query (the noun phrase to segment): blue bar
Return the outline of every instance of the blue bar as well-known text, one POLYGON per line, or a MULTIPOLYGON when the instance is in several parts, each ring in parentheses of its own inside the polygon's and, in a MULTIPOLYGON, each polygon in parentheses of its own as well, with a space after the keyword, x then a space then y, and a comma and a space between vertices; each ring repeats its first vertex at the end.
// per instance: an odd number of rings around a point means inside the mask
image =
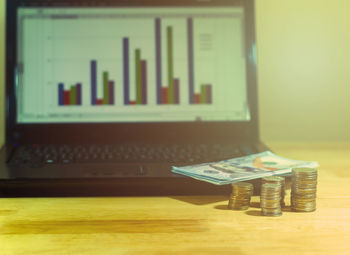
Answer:
POLYGON ((129 38, 123 38, 123 60, 124 84, 124 104, 127 105, 129 104, 129 38))
POLYGON ((63 83, 59 83, 58 86, 58 104, 59 106, 63 106, 64 104, 64 85, 63 83))
POLYGON ((155 38, 156 46, 155 44, 156 50, 155 48, 156 56, 156 78, 157 96, 157 104, 162 104, 162 87, 161 83, 162 79, 161 70, 161 22, 160 18, 156 18, 155 21, 155 38))
POLYGON ((97 64, 96 60, 92 60, 91 63, 91 105, 96 105, 97 103, 97 64))
POLYGON ((192 18, 188 18, 187 23, 187 27, 188 47, 188 66, 189 74, 188 72, 189 88, 189 102, 190 104, 194 104, 195 103, 194 96, 194 56, 193 50, 194 52, 193 45, 193 22, 192 18))

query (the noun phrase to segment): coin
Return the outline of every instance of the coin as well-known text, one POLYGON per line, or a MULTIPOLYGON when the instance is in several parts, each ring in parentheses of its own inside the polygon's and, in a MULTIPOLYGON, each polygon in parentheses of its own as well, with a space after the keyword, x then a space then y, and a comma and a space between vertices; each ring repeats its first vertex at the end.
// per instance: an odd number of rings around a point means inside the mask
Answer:
POLYGON ((232 192, 229 198, 228 205, 228 209, 235 210, 246 210, 249 208, 250 204, 251 197, 253 193, 253 186, 251 183, 243 182, 239 182, 237 183, 233 183, 232 186, 232 192))
POLYGON ((279 183, 263 183, 261 186, 260 203, 261 211, 262 215, 267 216, 280 216, 282 215, 281 206, 281 201, 282 185, 279 183))
POLYGON ((293 211, 300 212, 311 212, 316 210, 317 184, 318 172, 316 168, 299 167, 301 168, 296 168, 292 169, 292 176, 291 199, 291 207, 293 211))
POLYGON ((263 184, 267 183, 280 184, 281 186, 281 200, 280 198, 281 207, 284 207, 285 205, 285 178, 281 176, 268 176, 270 177, 266 177, 262 178, 261 183, 263 184))

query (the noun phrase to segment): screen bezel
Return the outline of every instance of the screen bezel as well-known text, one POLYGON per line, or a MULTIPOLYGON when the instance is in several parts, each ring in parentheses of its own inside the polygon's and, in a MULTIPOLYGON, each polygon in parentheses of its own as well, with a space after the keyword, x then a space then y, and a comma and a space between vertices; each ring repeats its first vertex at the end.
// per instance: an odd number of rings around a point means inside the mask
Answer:
POLYGON ((251 119, 247 121, 183 122, 165 122, 111 123, 65 123, 35 124, 17 123, 16 106, 17 108, 16 93, 17 31, 16 27, 17 19, 17 10, 19 6, 43 7, 47 6, 64 7, 99 6, 100 1, 80 0, 7 0, 6 35, 6 105, 7 143, 39 143, 122 143, 184 143, 233 142, 250 141, 254 142, 259 140, 258 127, 257 94, 256 60, 255 51, 255 15, 254 0, 171 0, 167 1, 155 0, 106 0, 102 2, 104 6, 117 6, 126 7, 130 6, 175 7, 244 6, 245 20, 245 32, 247 71, 247 95, 251 119))

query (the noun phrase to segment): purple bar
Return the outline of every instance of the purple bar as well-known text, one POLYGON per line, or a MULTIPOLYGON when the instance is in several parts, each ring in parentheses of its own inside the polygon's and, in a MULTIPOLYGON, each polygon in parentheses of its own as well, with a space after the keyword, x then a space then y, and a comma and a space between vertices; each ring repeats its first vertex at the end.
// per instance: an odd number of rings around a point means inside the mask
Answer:
POLYGON ((162 104, 162 87, 161 83, 162 79, 161 72, 161 22, 160 18, 156 18, 155 21, 155 34, 156 50, 155 48, 156 56, 156 76, 157 96, 157 104, 162 104))
POLYGON ((143 104, 147 104, 147 64, 146 60, 141 60, 141 103, 143 104))
POLYGON ((123 38, 123 63, 124 81, 124 104, 127 105, 129 104, 129 38, 123 38))
POLYGON ((91 60, 91 105, 96 105, 97 103, 97 69, 97 64, 96 60, 91 60))
POLYGON ((188 72, 189 84, 189 102, 190 104, 194 104, 194 66, 193 57, 194 59, 193 52, 193 22, 192 18, 188 18, 187 20, 187 24, 188 44, 188 66, 189 74, 188 72))
POLYGON ((110 81, 108 82, 109 88, 109 104, 112 105, 114 104, 114 81, 110 81))
POLYGON ((180 103, 179 88, 179 79, 175 79, 173 80, 174 92, 174 104, 178 104, 180 103))
POLYGON ((81 83, 77 83, 76 86, 76 105, 82 105, 82 85, 81 83))
POLYGON ((59 83, 58 86, 58 105, 60 106, 64 105, 64 85, 63 83, 59 83))
POLYGON ((206 103, 208 104, 212 104, 212 86, 210 85, 206 85, 206 103))

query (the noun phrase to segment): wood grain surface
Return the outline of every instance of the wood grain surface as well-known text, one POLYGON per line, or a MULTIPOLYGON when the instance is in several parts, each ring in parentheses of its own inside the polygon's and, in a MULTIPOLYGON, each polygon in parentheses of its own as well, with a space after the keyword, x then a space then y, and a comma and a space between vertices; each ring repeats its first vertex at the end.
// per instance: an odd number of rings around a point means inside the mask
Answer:
MULTIPOLYGON (((327 144, 271 143, 270 147, 279 155, 302 160, 315 160, 320 162, 317 205, 317 211, 310 213, 292 213, 287 205, 281 217, 265 217, 260 215, 259 197, 253 197, 252 207, 246 211, 235 211, 227 210, 227 197, 206 196, 156 197, 71 198, 0 198, 0 255, 17 254, 89 254, 93 255, 100 254, 226 254, 350 254, 350 144, 332 143, 327 144)), ((289 191, 286 201, 289 206, 289 191)))

